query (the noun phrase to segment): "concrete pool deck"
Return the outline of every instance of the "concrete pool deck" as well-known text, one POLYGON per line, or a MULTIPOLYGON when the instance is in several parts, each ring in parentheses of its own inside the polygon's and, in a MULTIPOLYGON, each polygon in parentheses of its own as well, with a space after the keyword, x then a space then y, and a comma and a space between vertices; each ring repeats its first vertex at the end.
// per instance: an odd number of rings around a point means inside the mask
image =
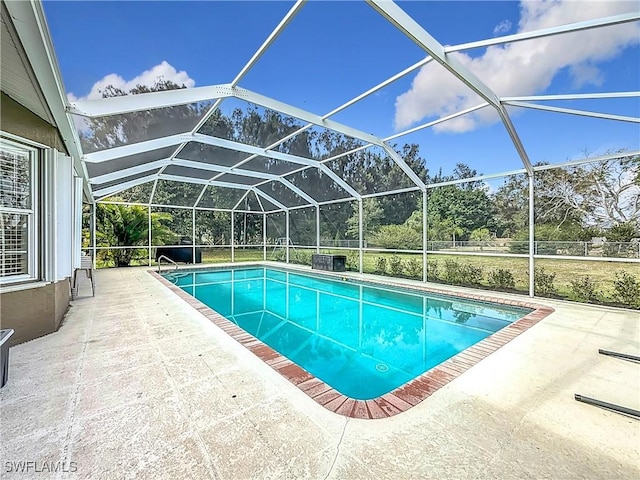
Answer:
MULTIPOLYGON (((535 299, 554 308, 554 312, 412 408, 391 418, 372 420, 351 419, 326 410, 153 278, 146 267, 97 271, 95 297, 85 296, 75 300, 58 332, 11 348, 9 382, 0 391, 1 478, 206 478, 229 479, 260 478, 364 479, 449 478, 596 478, 637 479, 640 475, 640 421, 573 400, 576 393, 640 410, 640 365, 597 354, 600 348, 639 355, 640 347, 640 314, 635 311, 535 299), (46 474, 46 467, 57 467, 58 472, 46 474), (24 473, 15 473, 22 461, 24 473)), ((82 277, 80 294, 91 291, 82 277)), ((527 297, 494 294, 522 300, 527 297)))

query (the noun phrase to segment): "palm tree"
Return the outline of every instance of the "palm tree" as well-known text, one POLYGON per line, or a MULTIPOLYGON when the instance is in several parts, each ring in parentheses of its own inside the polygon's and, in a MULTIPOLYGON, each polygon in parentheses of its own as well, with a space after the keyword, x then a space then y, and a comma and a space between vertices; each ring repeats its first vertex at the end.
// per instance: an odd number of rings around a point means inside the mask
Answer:
MULTIPOLYGON (((147 246, 149 238, 149 213, 147 208, 139 205, 107 204, 98 204, 96 210, 96 234, 98 246, 111 247, 124 247, 147 246)), ((164 212, 151 212, 152 245, 161 245, 174 242, 176 236, 165 223, 172 221, 172 216, 164 212)), ((129 266, 137 249, 131 248, 116 248, 108 250, 106 256, 112 258, 116 267, 129 266)))

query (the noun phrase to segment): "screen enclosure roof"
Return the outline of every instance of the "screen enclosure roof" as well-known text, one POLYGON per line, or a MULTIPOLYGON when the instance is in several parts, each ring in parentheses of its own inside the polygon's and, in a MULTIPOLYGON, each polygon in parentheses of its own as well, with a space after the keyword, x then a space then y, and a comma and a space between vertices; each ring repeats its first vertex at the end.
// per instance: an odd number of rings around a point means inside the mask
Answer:
MULTIPOLYGON (((424 156, 429 158, 429 133, 449 122, 459 122, 477 114, 493 118, 493 125, 478 132, 502 144, 514 161, 509 171, 489 172, 485 177, 508 173, 533 173, 537 159, 532 159, 530 151, 535 148, 534 132, 519 129, 518 115, 521 111, 620 124, 638 133, 639 115, 600 111, 592 105, 600 99, 638 104, 639 91, 579 93, 561 92, 542 95, 504 94, 494 78, 474 69, 474 63, 461 61, 460 52, 485 52, 492 48, 525 43, 534 48, 536 42, 572 35, 588 36, 599 29, 638 27, 638 11, 447 46, 440 43, 408 12, 418 7, 379 0, 370 0, 361 6, 381 26, 403 36, 416 61, 327 112, 312 112, 242 86, 245 78, 306 8, 319 8, 302 1, 296 2, 236 75, 224 84, 158 91, 68 102, 67 116, 76 128, 77 140, 82 150, 82 165, 94 200, 119 199, 137 203, 268 212, 374 196, 389 192, 422 191, 431 188, 424 170, 407 161, 407 152, 398 145, 418 143, 424 156), (428 64, 435 73, 448 76, 476 102, 471 106, 431 118, 399 131, 371 131, 357 121, 351 122, 349 112, 367 109, 376 116, 375 97, 412 78, 428 64)), ((508 69, 516 66, 505 64, 500 68, 508 69)), ((294 88, 305 89, 303 82, 294 88)), ((459 140, 449 137, 453 145, 459 140)))

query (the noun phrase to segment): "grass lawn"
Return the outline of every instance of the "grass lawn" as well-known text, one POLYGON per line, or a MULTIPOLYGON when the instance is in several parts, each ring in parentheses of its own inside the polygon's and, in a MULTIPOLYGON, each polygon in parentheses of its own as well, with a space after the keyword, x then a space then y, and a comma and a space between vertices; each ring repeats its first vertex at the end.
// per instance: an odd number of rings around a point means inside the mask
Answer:
MULTIPOLYGON (((571 281, 579 280, 589 277, 606 302, 613 302, 615 272, 623 270, 633 275, 640 283, 640 264, 628 262, 610 262, 583 260, 546 259, 535 259, 536 268, 543 268, 546 274, 556 274, 553 283, 557 293, 562 297, 571 298, 572 294, 571 281)), ((488 273, 492 270, 499 269, 509 270, 515 279, 517 292, 528 293, 528 258, 495 257, 491 256, 428 254, 428 262, 437 262, 441 272, 444 267, 445 260, 454 260, 462 264, 469 264, 482 268, 483 274, 482 286, 489 287, 487 280, 488 273)), ((202 263, 219 263, 231 261, 231 248, 202 248, 202 263)), ((365 273, 377 273, 376 260, 380 257, 387 259, 387 274, 389 274, 389 259, 395 254, 382 252, 365 252, 363 267, 365 273)), ((235 262, 263 260, 263 248, 259 247, 235 248, 235 262)), ((290 261, 310 264, 310 258, 315 249, 291 249, 290 254, 290 261)), ((320 249, 324 253, 347 254, 349 264, 358 267, 358 250, 342 250, 320 249)), ((419 254, 396 254, 405 262, 412 258, 418 260, 421 269, 423 257, 419 254)), ((272 248, 267 248, 267 260, 276 260, 272 248)), ((146 264, 144 257, 139 264, 146 264)), ((283 256, 283 251, 278 252, 283 256)))
MULTIPOLYGON (((569 297, 572 291, 570 282, 588 277, 595 283, 597 288, 608 301, 613 301, 615 272, 623 270, 633 275, 640 281, 640 264, 628 262, 606 262, 585 260, 535 259, 535 267, 544 269, 545 273, 555 274, 554 285, 558 294, 564 297, 569 297)), ((494 257, 490 256, 462 255, 428 254, 428 262, 436 261, 442 270, 445 260, 454 260, 460 263, 468 263, 483 269, 484 277, 482 285, 489 287, 486 277, 489 271, 496 269, 503 269, 511 271, 516 283, 516 289, 524 293, 528 292, 529 286, 528 270, 529 272, 528 258, 494 257)), ((391 253, 365 252, 363 263, 363 270, 367 273, 376 273, 376 258, 383 257, 388 260, 394 255, 391 253)), ((416 257, 422 264, 422 256, 418 254, 397 254, 401 259, 406 260, 416 257)), ((346 253, 336 251, 324 250, 328 253, 346 253)), ((358 251, 352 251, 356 256, 358 251)))
MULTIPOLYGON (((606 262, 583 260, 536 259, 535 264, 536 268, 543 268, 545 272, 555 274, 554 285, 559 295, 568 297, 571 291, 570 281, 588 277, 594 282, 605 297, 611 298, 613 291, 613 281, 617 271, 624 270, 636 276, 640 276, 640 264, 634 263, 606 262)), ((528 258, 519 258, 467 255, 428 254, 429 262, 436 261, 442 267, 447 259, 482 267, 484 274, 483 286, 488 286, 486 279, 488 272, 494 269, 505 269, 511 271, 516 283, 516 289, 524 293, 528 292, 528 258)), ((366 273, 376 273, 376 258, 381 257, 387 258, 387 263, 394 254, 379 252, 365 252, 363 263, 363 268, 366 273)), ((203 253, 203 263, 230 262, 230 249, 213 249, 203 253)), ((235 261, 251 261, 262 260, 263 256, 262 248, 248 249, 237 248, 235 252, 235 261)), ((326 253, 346 254, 357 259, 357 250, 339 250, 321 249, 326 253)), ((404 261, 415 257, 422 265, 422 257, 418 254, 397 254, 404 261)), ((267 250, 267 260, 273 259, 271 250, 267 250)), ((307 249, 307 256, 316 251, 307 249)), ((294 256, 295 251, 291 250, 290 257, 294 256)))

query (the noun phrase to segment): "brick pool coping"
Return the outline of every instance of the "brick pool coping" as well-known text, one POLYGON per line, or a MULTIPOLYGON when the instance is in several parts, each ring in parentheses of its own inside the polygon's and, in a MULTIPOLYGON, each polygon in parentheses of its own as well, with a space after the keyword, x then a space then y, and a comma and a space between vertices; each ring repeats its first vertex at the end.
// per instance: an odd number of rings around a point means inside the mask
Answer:
MULTIPOLYGON (((554 309, 547 306, 523 301, 502 299, 463 292, 453 292, 428 286, 409 285, 392 282, 379 282, 367 279, 363 282, 376 285, 391 286, 473 300, 526 308, 534 310, 523 317, 457 354, 394 390, 378 398, 367 400, 359 400, 347 397, 239 327, 163 277, 154 270, 147 270, 151 275, 242 345, 287 379, 320 405, 340 415, 361 419, 376 419, 390 417, 403 412, 418 404, 476 364, 552 313, 554 309)), ((263 264, 244 265, 266 267, 263 264)), ((188 271, 197 271, 198 267, 188 271)))

